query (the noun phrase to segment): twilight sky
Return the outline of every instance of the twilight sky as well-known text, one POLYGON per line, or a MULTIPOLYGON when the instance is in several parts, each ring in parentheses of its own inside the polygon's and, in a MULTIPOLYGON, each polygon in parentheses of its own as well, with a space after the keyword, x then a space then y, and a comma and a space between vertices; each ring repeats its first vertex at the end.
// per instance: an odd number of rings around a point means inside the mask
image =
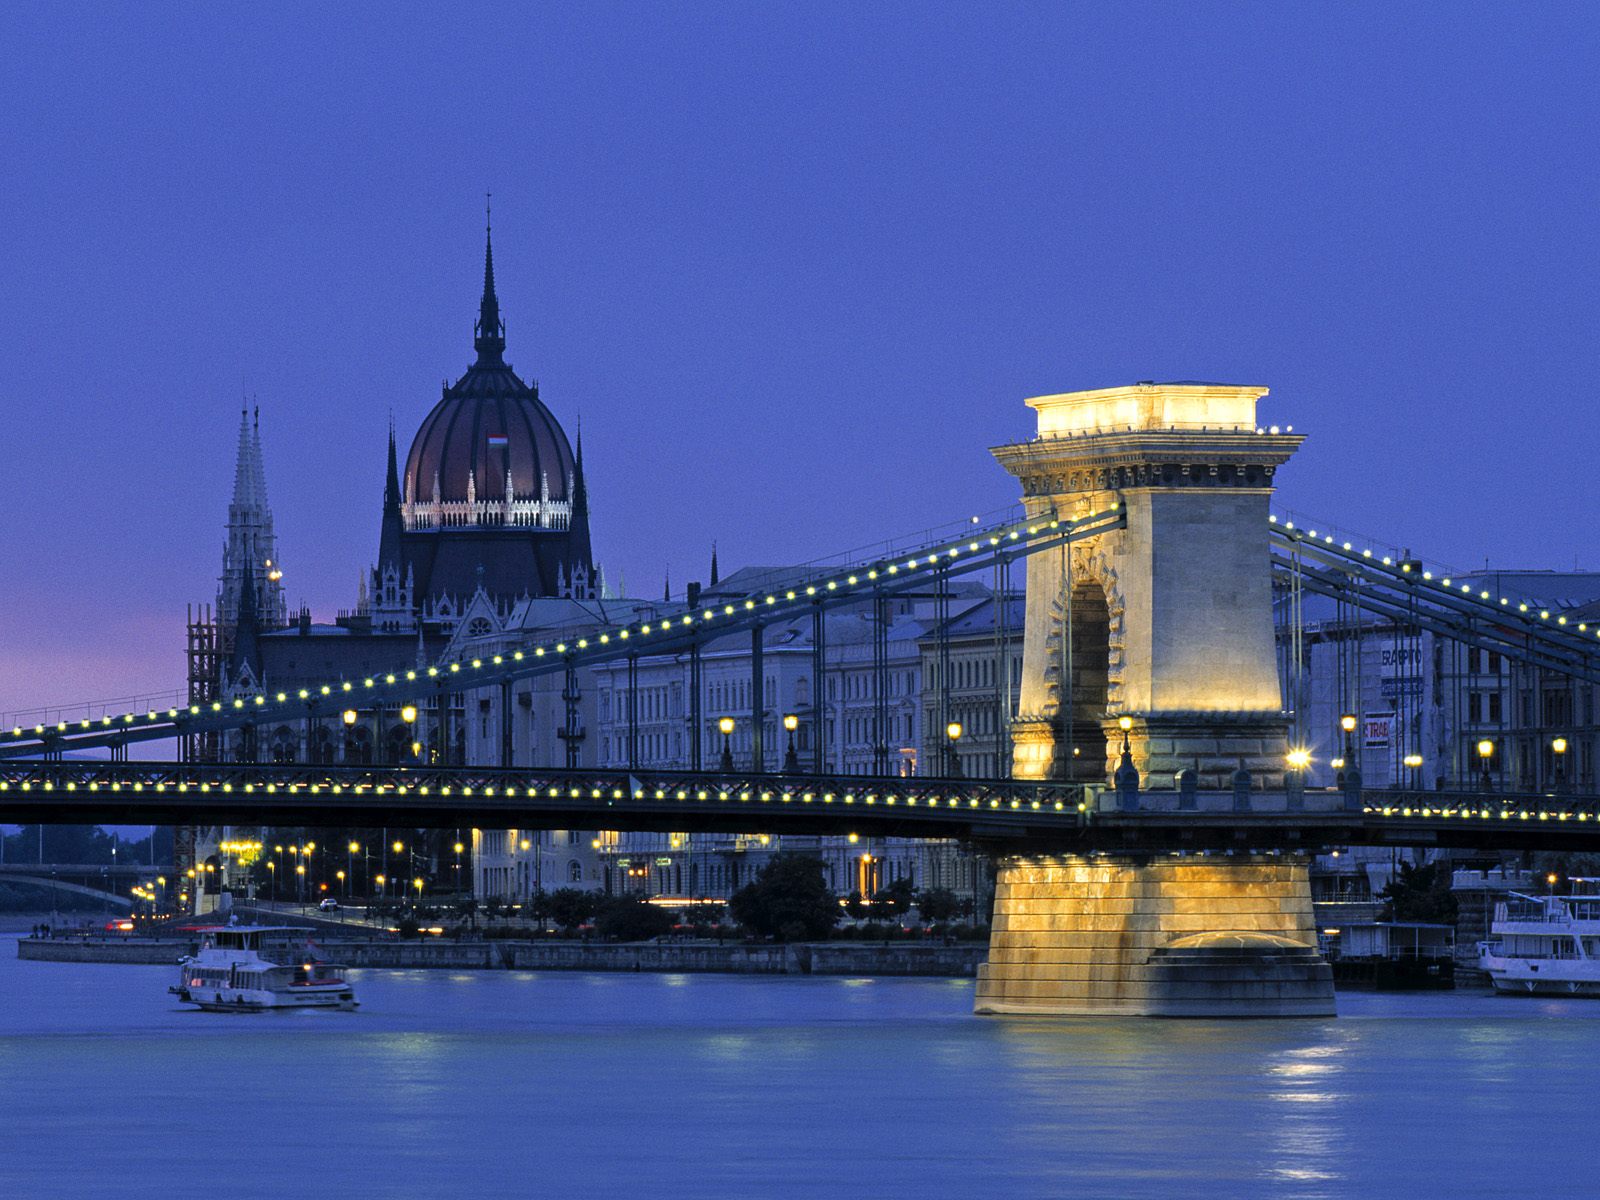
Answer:
POLYGON ((1593 528, 1600 96, 1600 10, 1591 4, 1063 4, 75 5, 53 2, 0 8, 0 233, 5 251, 0 296, 0 709, 167 690, 180 684, 183 606, 215 595, 242 386, 257 397, 289 598, 329 620, 375 555, 389 413, 405 446, 448 378, 466 368, 481 277, 483 192, 494 191, 497 271, 511 360, 569 429, 583 416, 597 557, 637 593, 703 573, 713 537, 724 566, 800 560, 1001 506, 1015 490, 985 448, 1029 434, 1027 395, 1169 377, 1270 385, 1263 416, 1311 436, 1281 480, 1283 505, 1457 566, 1600 566, 1593 528))

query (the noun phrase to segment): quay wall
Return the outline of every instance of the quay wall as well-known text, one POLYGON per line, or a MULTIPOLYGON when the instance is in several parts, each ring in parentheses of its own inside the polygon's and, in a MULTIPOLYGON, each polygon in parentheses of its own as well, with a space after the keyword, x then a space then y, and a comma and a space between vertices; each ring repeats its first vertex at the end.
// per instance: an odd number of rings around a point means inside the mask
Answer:
MULTIPOLYGON (((589 971, 908 976, 974 976, 989 951, 984 944, 937 945, 829 943, 773 945, 734 943, 589 943, 574 941, 511 941, 455 942, 399 940, 338 940, 319 938, 316 945, 326 957, 356 969, 500 969, 589 971)), ((23 938, 18 940, 18 959, 47 962, 171 965, 197 948, 194 940, 138 938, 23 938)))

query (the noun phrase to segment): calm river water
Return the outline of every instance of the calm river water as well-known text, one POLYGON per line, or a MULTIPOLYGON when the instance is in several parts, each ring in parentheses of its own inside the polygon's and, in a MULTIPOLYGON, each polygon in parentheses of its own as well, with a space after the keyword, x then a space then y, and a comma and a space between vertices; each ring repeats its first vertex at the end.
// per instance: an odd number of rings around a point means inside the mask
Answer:
POLYGON ((1022 1021, 973 1018, 970 981, 356 971, 360 1013, 225 1016, 180 1010, 165 993, 171 969, 17 963, 12 938, 0 938, 0 1197, 378 1197, 831 1197, 1590 1196, 1600 1194, 1600 1157, 1593 1139, 1600 1058, 1600 1002, 1523 1000, 1481 994, 1341 997, 1341 1020, 1280 1022, 1022 1021))

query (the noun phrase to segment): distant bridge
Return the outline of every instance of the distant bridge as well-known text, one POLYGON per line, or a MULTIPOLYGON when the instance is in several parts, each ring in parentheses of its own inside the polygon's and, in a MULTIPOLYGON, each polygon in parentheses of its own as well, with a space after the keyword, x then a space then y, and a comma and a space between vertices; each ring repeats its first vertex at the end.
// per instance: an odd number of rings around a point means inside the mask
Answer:
POLYGON ((147 867, 134 868, 79 864, 36 864, 32 865, 0 864, 0 885, 14 884, 90 897, 124 909, 131 909, 134 903, 131 898, 105 887, 97 887, 81 880, 101 877, 108 882, 112 879, 137 879, 152 873, 155 869, 147 867))

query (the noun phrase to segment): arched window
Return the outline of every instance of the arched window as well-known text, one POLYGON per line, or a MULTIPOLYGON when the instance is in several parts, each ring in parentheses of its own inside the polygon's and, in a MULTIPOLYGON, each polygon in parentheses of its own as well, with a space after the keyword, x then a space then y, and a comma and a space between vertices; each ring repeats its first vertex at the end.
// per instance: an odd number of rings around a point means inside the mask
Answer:
POLYGON ((576 860, 571 860, 568 865, 568 872, 569 882, 574 883, 578 883, 582 882, 582 872, 580 863, 576 860))
POLYGON ((488 636, 492 631, 492 626, 488 619, 483 617, 476 617, 469 624, 467 632, 469 637, 476 638, 488 636))

